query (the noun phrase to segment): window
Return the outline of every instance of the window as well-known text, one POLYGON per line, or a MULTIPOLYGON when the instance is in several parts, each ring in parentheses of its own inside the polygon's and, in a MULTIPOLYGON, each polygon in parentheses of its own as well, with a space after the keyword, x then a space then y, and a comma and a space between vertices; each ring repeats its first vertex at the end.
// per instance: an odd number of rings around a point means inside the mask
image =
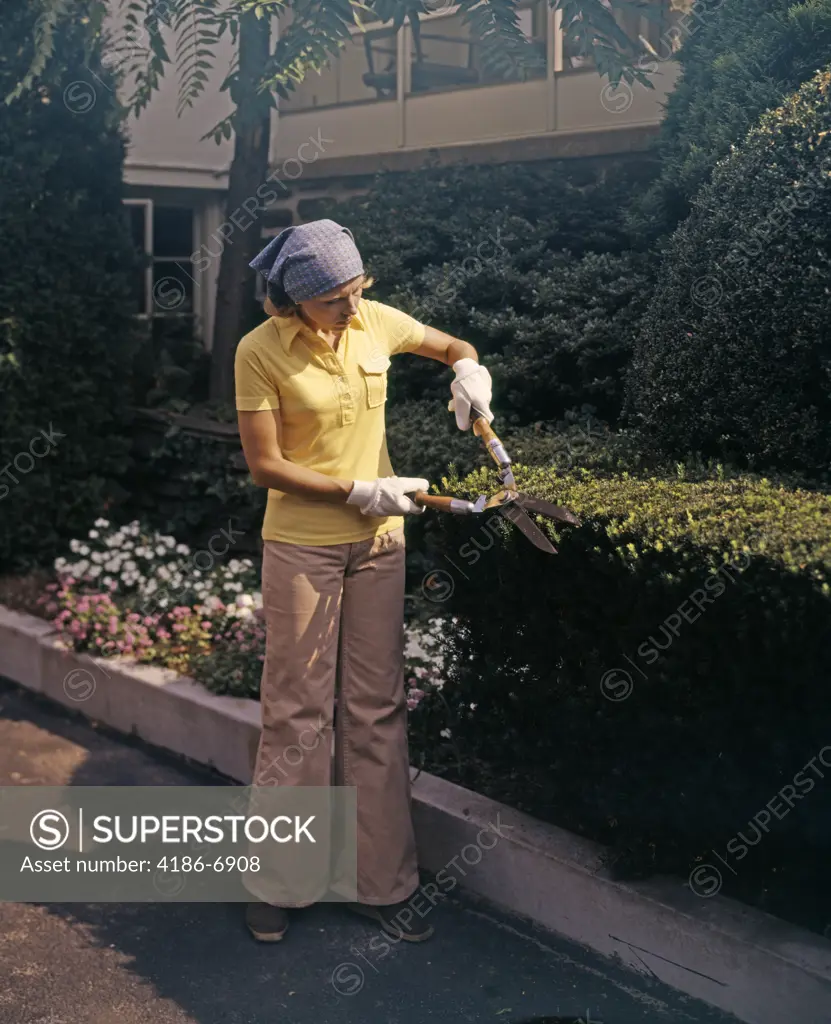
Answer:
POLYGON ((134 245, 138 251, 148 257, 148 265, 137 273, 134 290, 139 315, 147 317, 194 315, 195 285, 191 256, 194 249, 194 211, 188 207, 160 205, 149 199, 126 199, 124 203, 134 245))

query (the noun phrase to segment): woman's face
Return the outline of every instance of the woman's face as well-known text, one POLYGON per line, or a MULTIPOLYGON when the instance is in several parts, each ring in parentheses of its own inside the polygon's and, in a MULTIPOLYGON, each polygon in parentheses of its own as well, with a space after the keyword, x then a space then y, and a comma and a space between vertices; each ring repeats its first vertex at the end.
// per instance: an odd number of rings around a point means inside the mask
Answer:
POLYGON ((303 319, 314 328, 333 331, 344 330, 357 312, 358 304, 361 297, 365 276, 361 275, 332 290, 312 299, 300 302, 299 305, 303 319))

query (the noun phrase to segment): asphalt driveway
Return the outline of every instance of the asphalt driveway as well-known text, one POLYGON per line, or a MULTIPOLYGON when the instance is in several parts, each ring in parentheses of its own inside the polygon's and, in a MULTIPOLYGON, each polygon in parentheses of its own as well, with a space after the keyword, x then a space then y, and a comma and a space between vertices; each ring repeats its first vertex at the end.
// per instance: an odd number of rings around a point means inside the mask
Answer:
MULTIPOLYGON (((241 904, 26 904, 0 903, 0 1019, 6 1024, 342 1024, 406 1024, 484 1022, 507 1024, 584 1021, 598 1024, 726 1024, 734 1020, 651 979, 627 971, 566 941, 493 911, 490 907, 464 898, 447 902, 434 910, 435 939, 420 946, 394 946, 382 957, 374 925, 331 903, 297 912, 286 940, 272 947, 255 944, 243 926, 241 904)), ((222 778, 88 722, 0 680, 0 785, 217 785, 222 778)))

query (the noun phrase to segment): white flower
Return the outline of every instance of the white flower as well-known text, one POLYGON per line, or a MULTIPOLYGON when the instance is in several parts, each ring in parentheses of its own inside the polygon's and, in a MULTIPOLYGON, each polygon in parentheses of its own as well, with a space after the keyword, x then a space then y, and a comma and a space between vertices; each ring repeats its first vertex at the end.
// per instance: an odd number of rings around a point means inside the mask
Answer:
POLYGON ((137 566, 135 562, 129 559, 124 566, 125 569, 131 572, 137 569, 137 566))
POLYGON ((100 529, 109 527, 109 522, 103 518, 99 518, 94 522, 94 526, 100 529))
POLYGON ((117 572, 120 567, 118 561, 114 559, 110 559, 109 561, 105 563, 104 568, 107 572, 117 572))
POLYGON ((197 579, 201 578, 201 572, 198 570, 193 570, 193 574, 192 572, 193 577, 197 579))
POLYGON ((161 557, 166 554, 166 548, 160 544, 155 549, 155 554, 161 557))
POLYGON ((91 529, 88 534, 89 539, 95 539, 99 537, 99 534, 97 530, 93 529, 91 529))
POLYGON ((243 607, 251 607, 255 604, 252 596, 248 594, 242 594, 238 600, 237 604, 243 607))
POLYGON ((172 549, 176 547, 176 542, 174 537, 170 536, 162 536, 160 539, 161 542, 167 546, 167 548, 172 549))
POLYGON ((100 566, 95 565, 89 568, 89 576, 94 579, 98 577, 102 571, 100 566))
POLYGON ((109 586, 113 581, 111 577, 107 576, 105 576, 102 581, 103 585, 109 586))
POLYGON ((62 557, 60 557, 55 560, 54 565, 56 572, 65 568, 67 564, 66 559, 62 557))
POLYGON ((426 660, 428 656, 426 651, 420 646, 416 637, 410 634, 407 639, 404 653, 407 658, 418 658, 426 660))
POLYGON ((232 582, 226 582, 225 584, 224 582, 222 589, 227 590, 234 590, 236 585, 232 582))
POLYGON ((145 589, 145 594, 149 596, 153 594, 158 588, 158 585, 155 580, 150 580, 147 585, 145 589))
POLYGON ((449 738, 452 736, 451 729, 447 728, 440 731, 440 736, 444 738, 449 738))
POLYGON ((107 558, 104 554, 100 552, 93 552, 90 557, 92 562, 96 564, 100 564, 107 558))
POLYGON ((81 546, 79 540, 71 539, 69 545, 69 549, 74 553, 78 553, 81 546))

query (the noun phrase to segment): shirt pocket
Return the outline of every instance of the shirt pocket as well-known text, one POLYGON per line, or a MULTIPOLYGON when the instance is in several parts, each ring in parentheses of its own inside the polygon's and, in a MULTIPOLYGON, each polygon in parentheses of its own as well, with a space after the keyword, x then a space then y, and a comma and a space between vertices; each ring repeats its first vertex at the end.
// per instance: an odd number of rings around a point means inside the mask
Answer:
POLYGON ((384 404, 387 398, 387 371, 391 362, 388 356, 364 356, 358 362, 360 375, 364 383, 363 388, 366 398, 366 403, 369 408, 377 407, 384 404))

